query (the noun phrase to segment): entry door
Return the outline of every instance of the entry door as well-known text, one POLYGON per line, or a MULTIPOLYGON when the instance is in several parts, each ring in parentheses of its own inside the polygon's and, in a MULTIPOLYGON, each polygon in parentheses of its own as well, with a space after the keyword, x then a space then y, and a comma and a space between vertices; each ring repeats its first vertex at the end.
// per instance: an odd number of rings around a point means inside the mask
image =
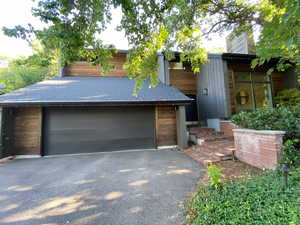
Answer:
POLYGON ((154 107, 129 107, 121 108, 104 108, 100 109, 94 108, 48 108, 44 114, 44 155, 63 154, 69 154, 114 151, 136 149, 149 149, 155 147, 154 122, 154 107))
POLYGON ((197 99, 196 95, 188 94, 190 95, 186 95, 190 98, 194 100, 193 101, 187 105, 186 106, 186 121, 191 122, 199 121, 198 120, 198 116, 197 103, 197 99))

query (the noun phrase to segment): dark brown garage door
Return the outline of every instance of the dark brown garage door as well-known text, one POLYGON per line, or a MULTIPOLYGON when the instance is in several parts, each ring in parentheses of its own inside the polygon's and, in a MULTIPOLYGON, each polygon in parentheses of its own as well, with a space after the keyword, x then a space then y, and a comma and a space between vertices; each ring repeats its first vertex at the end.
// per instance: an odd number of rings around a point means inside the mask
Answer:
POLYGON ((45 110, 44 117, 44 131, 43 135, 44 151, 44 155, 87 153, 96 152, 115 151, 133 149, 149 149, 155 147, 154 116, 154 107, 125 107, 123 108, 103 108, 99 109, 91 108, 49 108, 45 110))

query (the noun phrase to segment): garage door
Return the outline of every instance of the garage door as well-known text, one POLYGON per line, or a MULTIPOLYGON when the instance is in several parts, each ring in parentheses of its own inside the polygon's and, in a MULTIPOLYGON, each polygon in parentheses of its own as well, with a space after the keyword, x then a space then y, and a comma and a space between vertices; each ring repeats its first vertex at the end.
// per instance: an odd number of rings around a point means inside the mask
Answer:
POLYGON ((133 149, 149 149, 155 147, 154 107, 125 107, 123 108, 104 108, 100 109, 90 108, 49 108, 45 110, 44 115, 43 143, 44 147, 44 155, 87 153, 96 152, 115 151, 133 149))

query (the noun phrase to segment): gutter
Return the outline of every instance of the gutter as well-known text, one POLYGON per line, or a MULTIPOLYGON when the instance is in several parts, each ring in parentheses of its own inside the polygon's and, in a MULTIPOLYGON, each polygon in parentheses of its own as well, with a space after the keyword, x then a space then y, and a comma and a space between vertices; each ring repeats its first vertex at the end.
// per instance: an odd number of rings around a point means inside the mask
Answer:
POLYGON ((101 102, 5 102, 7 103, 0 102, 0 107, 30 107, 34 106, 35 107, 52 106, 56 106, 60 107, 67 106, 145 106, 166 105, 175 105, 173 106, 180 105, 184 105, 188 104, 193 100, 191 99, 186 99, 188 100, 168 101, 146 101, 136 102, 132 101, 132 102, 121 101, 101 102))

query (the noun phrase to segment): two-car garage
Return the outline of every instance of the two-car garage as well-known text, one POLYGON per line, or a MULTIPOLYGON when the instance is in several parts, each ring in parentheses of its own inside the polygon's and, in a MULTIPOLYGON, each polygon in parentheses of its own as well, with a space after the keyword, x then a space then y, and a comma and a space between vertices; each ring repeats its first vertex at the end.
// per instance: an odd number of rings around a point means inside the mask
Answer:
POLYGON ((10 93, 5 94, 0 96, 0 107, 3 107, 4 117, 2 124, 2 150, 0 150, 0 156, 15 155, 46 155, 71 154, 116 151, 140 149, 152 149, 164 146, 172 146, 177 145, 186 146, 185 111, 178 109, 184 109, 184 105, 191 100, 173 87, 159 83, 156 88, 148 88, 149 83, 145 83, 137 96, 133 96, 134 81, 124 78, 84 77, 61 77, 44 81, 10 93))
POLYGON ((116 151, 134 149, 151 149, 155 148, 155 112, 154 107, 126 107, 118 108, 104 107, 100 108, 86 107, 81 107, 77 108, 47 108, 44 110, 43 141, 43 155, 65 154, 88 153, 95 152, 116 151))

